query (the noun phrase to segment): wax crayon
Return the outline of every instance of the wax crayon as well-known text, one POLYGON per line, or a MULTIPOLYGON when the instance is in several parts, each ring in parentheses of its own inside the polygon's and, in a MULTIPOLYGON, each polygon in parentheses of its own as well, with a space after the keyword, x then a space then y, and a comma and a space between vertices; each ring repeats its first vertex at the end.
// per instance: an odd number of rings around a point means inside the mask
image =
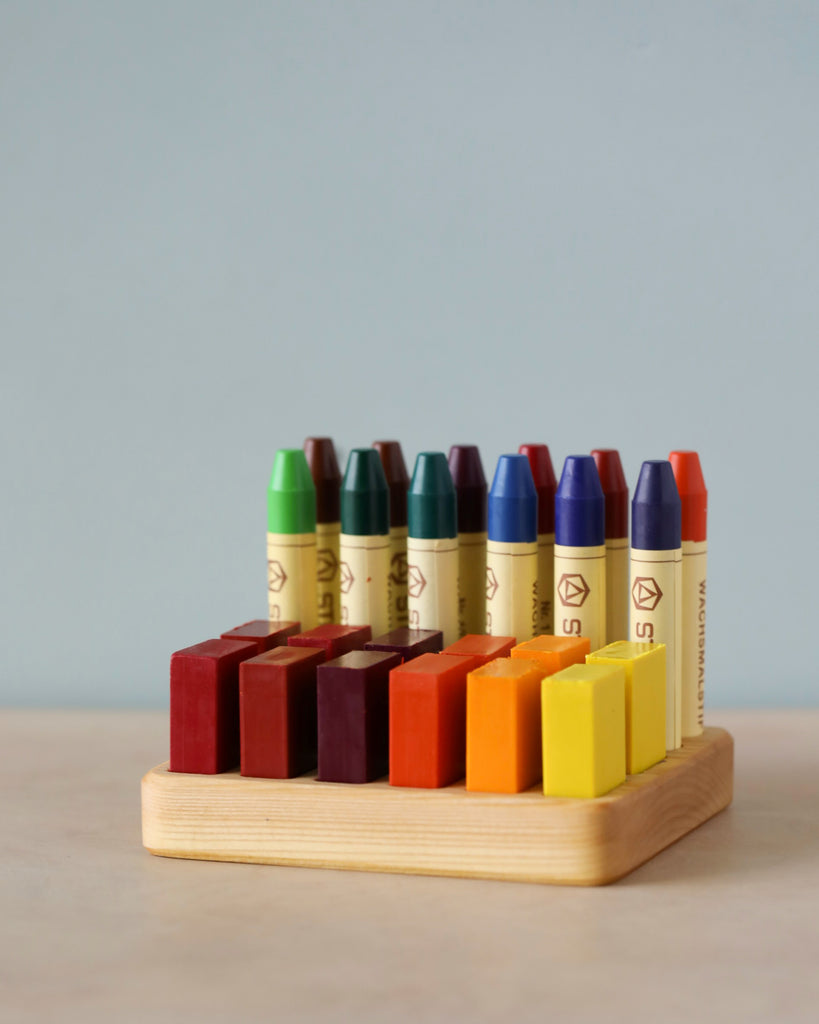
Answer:
POLYGON ((300 623, 292 621, 273 621, 266 619, 250 621, 221 634, 221 639, 234 639, 256 644, 258 654, 287 644, 287 638, 300 632, 300 623))
POLYGON ((444 649, 441 653, 450 655, 475 657, 481 666, 497 659, 509 657, 510 653, 516 642, 516 638, 512 636, 492 636, 481 634, 468 634, 444 649))
POLYGON ((417 630, 402 627, 382 635, 364 644, 364 650, 377 650, 398 653, 404 662, 412 660, 425 653, 439 653, 443 646, 443 634, 438 630, 417 630))
POLYGON ((324 651, 326 660, 334 659, 353 650, 361 650, 372 637, 371 627, 367 626, 350 626, 335 624, 324 624, 311 630, 288 637, 287 644, 291 647, 306 647, 319 648, 324 651))
POLYGON ((548 446, 544 444, 522 444, 519 448, 519 453, 526 455, 529 461, 538 498, 538 524, 537 528, 539 620, 536 633, 548 635, 553 634, 554 558, 554 517, 556 481, 548 446))
POLYGON ((458 553, 456 495, 445 455, 441 452, 421 452, 417 457, 407 499, 408 537, 407 541, 409 622, 412 629, 435 629, 442 631, 445 644, 453 642, 459 637, 458 602, 458 553))
POLYGON ((628 500, 629 494, 618 450, 612 449, 595 449, 591 453, 595 461, 604 495, 605 508, 606 586, 606 636, 609 643, 628 638, 629 614, 628 582, 629 576, 628 500))
POLYGON ((632 542, 630 558, 630 580, 631 612, 630 639, 637 642, 662 643, 666 644, 666 748, 673 751, 681 746, 682 732, 681 641, 682 613, 682 571, 681 504, 671 463, 663 460, 650 460, 643 463, 632 500, 632 542))
POLYGON ((324 660, 324 651, 316 648, 279 647, 243 662, 239 669, 240 726, 241 748, 240 774, 264 778, 291 778, 314 769, 317 762, 316 670, 324 660))
POLYGON ((340 617, 339 563, 340 507, 340 492, 341 476, 332 439, 325 437, 310 437, 305 440, 303 448, 316 491, 317 593, 317 615, 319 624, 338 622, 340 617))
POLYGON ((541 635, 512 648, 510 656, 514 658, 520 658, 537 662, 548 676, 572 664, 583 663, 586 656, 590 651, 589 638, 541 635))
POLYGON ((702 732, 704 720, 707 546, 707 492, 698 455, 692 451, 673 451, 669 456, 681 500, 682 572, 682 738, 697 736, 702 732))
POLYGON ((486 556, 487 534, 487 486, 478 448, 473 445, 453 445, 449 450, 448 464, 456 491, 459 556, 459 636, 484 633, 486 618, 486 556))
POLYGON ((267 539, 269 614, 271 620, 299 620, 303 629, 310 629, 317 624, 316 564, 316 491, 303 451, 299 449, 281 449, 275 455, 268 495, 268 535, 267 539))
POLYGON ((372 445, 379 453, 389 492, 390 522, 389 534, 390 540, 390 570, 388 580, 388 596, 390 629, 409 627, 407 580, 407 494, 409 478, 399 441, 376 441, 372 445))
POLYGON ((346 625, 368 623, 374 636, 391 629, 388 595, 390 569, 389 492, 378 452, 372 448, 358 448, 350 452, 341 490, 340 580, 341 600, 341 622, 346 625))
POLYGON ((555 636, 587 636, 592 650, 604 646, 606 634, 606 565, 604 497, 594 459, 589 454, 566 457, 555 499, 555 636))
POLYGON ((526 455, 508 454, 500 456, 488 498, 488 526, 486 594, 486 633, 493 635, 514 635, 519 641, 528 640, 535 634, 539 617, 537 582, 537 496, 529 463, 526 455))

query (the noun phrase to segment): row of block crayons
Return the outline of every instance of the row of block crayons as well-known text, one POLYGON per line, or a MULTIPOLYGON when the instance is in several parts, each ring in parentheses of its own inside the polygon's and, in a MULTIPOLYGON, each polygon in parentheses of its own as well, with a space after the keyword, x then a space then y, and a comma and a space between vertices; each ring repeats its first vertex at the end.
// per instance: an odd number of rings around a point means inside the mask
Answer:
POLYGON ((667 460, 644 461, 632 501, 632 533, 629 541, 628 491, 618 451, 609 448, 567 458, 558 484, 546 444, 522 444, 517 454, 501 455, 489 490, 477 446, 454 445, 449 452, 421 452, 410 481, 399 442, 383 441, 350 452, 343 480, 330 438, 308 438, 302 449, 283 449, 276 454, 268 494, 268 582, 270 619, 299 620, 307 629, 316 624, 370 622, 375 635, 399 627, 440 630, 447 645, 467 634, 512 635, 527 641, 538 634, 587 638, 594 651, 617 639, 663 643, 667 646, 666 745, 669 751, 703 730, 704 693, 707 494, 697 452, 673 451, 667 460))
POLYGON ((515 638, 469 634, 445 648, 441 631, 398 629, 372 641, 370 627, 326 625, 301 633, 298 622, 252 621, 171 657, 171 772, 213 774, 240 767, 242 776, 289 779, 316 769, 320 782, 367 783, 388 775, 393 786, 440 789, 464 778, 467 791, 518 794, 542 780, 546 796, 597 797, 665 758, 665 645, 618 641, 592 653, 588 638, 542 636, 517 644, 515 638))

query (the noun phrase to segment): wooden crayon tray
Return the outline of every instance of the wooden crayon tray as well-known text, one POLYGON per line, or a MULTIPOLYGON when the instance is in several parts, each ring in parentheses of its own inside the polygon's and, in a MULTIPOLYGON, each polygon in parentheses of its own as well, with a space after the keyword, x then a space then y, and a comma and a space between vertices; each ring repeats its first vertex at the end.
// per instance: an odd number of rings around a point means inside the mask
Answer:
POLYGON ((517 796, 466 792, 463 782, 437 791, 392 787, 384 780, 359 786, 316 782, 314 774, 288 780, 247 779, 235 771, 217 775, 170 774, 167 762, 146 773, 142 781, 143 844, 154 855, 180 858, 484 878, 570 885, 601 885, 619 879, 731 804, 733 783, 733 738, 724 729, 710 727, 648 771, 631 777, 611 793, 593 800, 544 797, 539 786, 517 796))

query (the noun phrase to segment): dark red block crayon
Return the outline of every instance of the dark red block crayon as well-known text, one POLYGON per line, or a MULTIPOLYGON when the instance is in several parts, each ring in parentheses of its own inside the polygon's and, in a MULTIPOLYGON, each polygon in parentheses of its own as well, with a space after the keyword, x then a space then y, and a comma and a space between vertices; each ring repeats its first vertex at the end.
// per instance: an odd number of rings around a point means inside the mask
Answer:
POLYGON ((538 500, 537 536, 538 552, 538 598, 539 610, 538 633, 552 635, 554 630, 553 603, 554 586, 555 500, 557 485, 548 445, 540 443, 520 445, 518 452, 527 456, 532 473, 538 500))
POLYGON ((314 769, 317 762, 317 719, 316 670, 324 661, 324 652, 317 648, 280 647, 241 663, 239 674, 241 754, 241 774, 260 778, 290 778, 314 769))
POLYGON ((324 624, 311 630, 288 637, 288 646, 295 647, 317 647, 323 650, 328 661, 354 650, 361 650, 372 637, 371 626, 344 626, 336 624, 324 624))
POLYGON ((407 494, 410 481, 400 443, 396 441, 375 441, 372 446, 378 451, 389 490, 390 524, 390 556, 391 566, 388 587, 389 621, 391 628, 407 627, 409 622, 407 591, 407 494))
POLYGON ((401 663, 400 654, 372 651, 354 651, 319 666, 317 673, 318 731, 318 780, 330 782, 365 783, 386 775, 388 770, 389 672, 401 663))
POLYGON ((424 630, 401 628, 389 632, 367 642, 364 646, 364 650, 376 650, 399 653, 404 663, 426 653, 437 653, 443 648, 443 633, 438 630, 424 630))
POLYGON ((340 499, 341 475, 332 439, 325 437, 310 437, 305 440, 303 448, 316 491, 317 591, 319 624, 338 622, 340 618, 340 598, 339 549, 340 527, 340 499))
POLYGON ((170 666, 170 772, 213 774, 230 770, 239 763, 239 665, 243 661, 256 655, 256 644, 236 640, 212 639, 172 654, 170 666))
POLYGON ((299 633, 301 627, 299 622, 293 621, 275 621, 266 619, 250 621, 221 634, 221 639, 235 639, 256 644, 258 654, 286 645, 288 637, 299 633))

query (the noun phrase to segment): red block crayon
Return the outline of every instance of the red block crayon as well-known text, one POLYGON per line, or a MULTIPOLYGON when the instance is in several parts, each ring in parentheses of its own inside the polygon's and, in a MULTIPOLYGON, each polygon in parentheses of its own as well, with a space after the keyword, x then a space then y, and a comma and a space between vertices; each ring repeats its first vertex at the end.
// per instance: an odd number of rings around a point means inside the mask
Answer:
POLYGON ((308 631, 288 637, 288 646, 295 647, 316 647, 322 649, 325 653, 326 660, 331 660, 351 651, 363 649, 365 643, 372 638, 371 626, 344 626, 336 624, 325 624, 308 631))
POLYGON ((441 654, 473 657, 478 659, 478 665, 484 665, 498 658, 505 658, 510 656, 510 652, 517 642, 515 637, 507 636, 492 636, 480 634, 468 634, 442 650, 441 654))
POLYGON ((401 628, 389 632, 367 642, 364 646, 363 650, 377 650, 397 653, 401 656, 403 663, 409 661, 425 653, 438 653, 443 645, 443 634, 438 630, 424 630, 401 628))
POLYGON ((301 628, 300 623, 295 621, 274 621, 266 619, 250 621, 221 634, 221 639, 233 639, 256 643, 258 654, 282 646, 286 646, 288 637, 299 633, 301 628))

